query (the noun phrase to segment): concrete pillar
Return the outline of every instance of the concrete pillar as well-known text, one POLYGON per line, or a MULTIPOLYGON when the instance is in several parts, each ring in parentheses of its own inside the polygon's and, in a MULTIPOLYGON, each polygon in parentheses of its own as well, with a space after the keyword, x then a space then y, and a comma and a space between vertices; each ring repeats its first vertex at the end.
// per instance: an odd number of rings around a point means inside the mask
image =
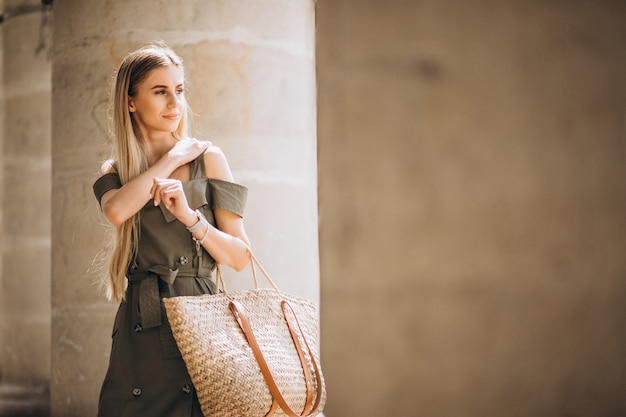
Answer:
POLYGON ((330 391, 326 414, 333 417, 408 416, 450 417, 619 416, 626 415, 626 371, 624 355, 626 343, 626 190, 625 135, 626 71, 624 3, 606 0, 590 2, 332 0, 319 2, 318 29, 320 190, 320 237, 323 311, 322 318, 322 354, 330 391))
MULTIPOLYGON (((48 54, 51 40, 50 13, 35 12, 12 16, 2 24, 2 117, 0 163, 0 232, 1 239, 0 276, 0 413, 27 412, 31 415, 38 415, 47 408, 47 392, 50 375, 50 207, 51 174, 50 153, 51 138, 50 127, 51 67, 48 54)), ((2 10, 6 16, 25 2, 4 0, 2 10)))
MULTIPOLYGON (((316 129, 314 44, 314 1, 269 1, 263 2, 187 0, 175 3, 150 0, 135 1, 68 0, 54 4, 53 105, 53 134, 52 373, 51 396, 53 417, 92 416, 95 412, 99 390, 108 360, 111 329, 115 306, 106 302, 93 284, 105 269, 98 254, 105 241, 105 233, 91 186, 96 177, 100 161, 106 157, 107 95, 113 70, 126 53, 151 40, 163 39, 184 58, 189 82, 189 100, 195 113, 194 136, 217 143, 227 155, 236 179, 250 188, 246 223, 256 252, 280 286, 287 291, 318 300, 316 129)), ((248 277, 228 275, 231 282, 248 277)))

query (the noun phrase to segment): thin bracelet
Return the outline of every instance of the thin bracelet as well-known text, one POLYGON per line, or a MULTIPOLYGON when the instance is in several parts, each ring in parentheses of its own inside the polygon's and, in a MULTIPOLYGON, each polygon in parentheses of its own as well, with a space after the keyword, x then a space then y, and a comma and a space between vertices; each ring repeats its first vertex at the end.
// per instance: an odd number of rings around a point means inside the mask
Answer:
POLYGON ((200 250, 200 246, 202 246, 204 242, 204 240, 207 236, 209 231, 210 225, 208 221, 206 221, 206 226, 207 224, 206 230, 202 238, 200 239, 195 238, 192 234, 192 239, 195 241, 196 245, 196 250, 198 251, 200 250))

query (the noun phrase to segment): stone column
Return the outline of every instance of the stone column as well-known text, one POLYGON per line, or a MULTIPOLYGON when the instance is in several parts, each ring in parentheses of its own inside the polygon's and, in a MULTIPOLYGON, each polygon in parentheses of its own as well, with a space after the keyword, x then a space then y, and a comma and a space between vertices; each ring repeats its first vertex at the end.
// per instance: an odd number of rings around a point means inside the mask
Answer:
MULTIPOLYGON (((263 2, 184 0, 173 6, 167 1, 67 0, 55 4, 53 75, 53 194, 52 378, 51 391, 53 416, 91 416, 95 414, 98 395, 110 352, 110 331, 116 306, 106 302, 93 285, 106 268, 99 254, 106 240, 105 231, 91 188, 101 161, 106 157, 107 95, 113 70, 126 53, 151 40, 163 39, 184 58, 189 82, 189 100, 195 114, 194 136, 217 143, 226 153, 236 179, 251 188, 245 222, 256 252, 277 283, 287 291, 318 300, 316 129, 314 43, 314 1, 267 1, 263 2)), ((229 282, 240 281, 247 275, 228 275, 229 282)))
POLYGON ((12 13, 25 2, 6 0, 1 7, 5 17, 10 16, 2 23, 2 102, 1 111, 2 117, 0 161, 0 234, 1 238, 0 275, 0 414, 22 412, 34 415, 47 407, 47 389, 50 376, 50 232, 50 127, 51 67, 48 54, 51 39, 49 27, 50 13, 37 11, 17 15, 12 13))
POLYGON ((626 234, 625 137, 626 71, 624 2, 423 1, 333 0, 319 2, 318 80, 319 86, 320 235, 323 312, 322 350, 326 381, 333 388, 327 406, 328 415, 340 417, 401 416, 609 416, 626 415, 624 352, 626 320, 626 234))

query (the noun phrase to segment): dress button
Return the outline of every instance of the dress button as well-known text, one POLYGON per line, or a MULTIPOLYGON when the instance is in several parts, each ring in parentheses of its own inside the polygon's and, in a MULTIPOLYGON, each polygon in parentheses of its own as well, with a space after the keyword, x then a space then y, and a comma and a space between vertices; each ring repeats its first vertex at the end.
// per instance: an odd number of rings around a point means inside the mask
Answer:
POLYGON ((132 391, 133 396, 137 397, 141 396, 142 392, 143 391, 139 388, 134 388, 132 391))
POLYGON ((141 324, 139 323, 137 323, 134 328, 134 331, 138 333, 142 331, 143 329, 141 324))
POLYGON ((188 263, 188 258, 185 256, 181 256, 179 259, 179 263, 182 265, 187 265, 188 263))
POLYGON ((189 394, 191 391, 191 386, 189 384, 185 384, 181 389, 185 394, 189 394))

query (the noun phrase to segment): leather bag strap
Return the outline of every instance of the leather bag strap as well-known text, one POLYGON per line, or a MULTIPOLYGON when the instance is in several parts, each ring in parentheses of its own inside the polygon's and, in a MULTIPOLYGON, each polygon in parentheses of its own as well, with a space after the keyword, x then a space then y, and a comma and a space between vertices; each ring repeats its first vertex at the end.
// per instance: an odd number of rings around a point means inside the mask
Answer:
MULTIPOLYGON (((290 317, 287 313, 287 308, 290 310, 297 322, 297 317, 291 305, 286 301, 282 299, 281 304, 282 310, 295 347, 301 362, 305 380, 307 392, 307 396, 304 409, 302 413, 307 414, 313 410, 312 404, 313 396, 313 389, 310 369, 307 363, 301 344, 290 317)), ((305 337, 298 323, 297 326, 303 339, 306 343, 305 337)), ((314 363, 314 359, 309 348, 310 359, 314 363)))
POLYGON ((303 333, 295 312, 291 306, 286 300, 282 300, 281 305, 285 319, 293 340, 300 359, 304 374, 307 388, 307 398, 302 414, 298 414, 289 407, 274 379, 270 369, 259 346, 243 306, 238 301, 230 301, 229 307, 247 339, 274 400, 269 416, 276 410, 276 403, 290 417, 310 417, 314 411, 318 408, 322 395, 322 381, 321 374, 309 345, 303 333), (313 389, 311 375, 300 343, 296 331, 296 327, 302 337, 314 369, 317 386, 317 394, 315 402, 311 407, 312 393, 313 389), (293 319, 285 312, 288 310, 292 311, 293 319))

